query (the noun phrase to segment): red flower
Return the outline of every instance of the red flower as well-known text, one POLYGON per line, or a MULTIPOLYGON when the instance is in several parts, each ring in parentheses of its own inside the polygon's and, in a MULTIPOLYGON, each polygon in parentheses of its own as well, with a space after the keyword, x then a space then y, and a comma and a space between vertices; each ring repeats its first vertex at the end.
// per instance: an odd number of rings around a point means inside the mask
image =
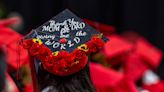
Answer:
POLYGON ((70 55, 69 54, 67 51, 60 51, 57 56, 58 56, 59 59, 66 58, 70 55))
POLYGON ((48 70, 48 71, 52 69, 53 67, 53 63, 51 62, 42 62, 44 69, 48 70))
POLYGON ((87 53, 88 54, 93 53, 97 51, 97 47, 92 43, 94 42, 89 41, 91 42, 87 42, 87 46, 89 49, 87 53))
POLYGON ((31 47, 29 51, 32 56, 38 55, 39 53, 39 52, 41 45, 39 45, 35 43, 31 46, 31 47))
POLYGON ((92 41, 94 45, 99 49, 101 49, 105 44, 105 42, 100 38, 94 37, 91 39, 91 43, 92 41))
POLYGON ((48 69, 52 69, 50 68, 54 67, 56 61, 57 61, 56 57, 52 56, 54 55, 50 55, 46 57, 44 61, 42 59, 42 61, 44 68, 48 69))
POLYGON ((70 64, 72 64, 75 60, 76 56, 71 53, 68 58, 67 62, 70 64))
POLYGON ((69 53, 66 51, 60 51, 58 55, 57 54, 58 59, 57 57, 58 61, 56 62, 58 62, 61 69, 63 69, 70 66, 68 63, 70 62, 69 57, 69 53))
POLYGON ((87 65, 88 58, 86 54, 90 54, 91 53, 96 52, 104 46, 104 41, 100 38, 94 37, 84 45, 86 45, 87 52, 83 50, 77 48, 71 53, 70 53, 66 51, 60 51, 60 52, 55 54, 55 57, 53 54, 51 50, 43 44, 39 44, 32 41, 32 39, 28 40, 25 40, 23 44, 24 48, 29 49, 30 54, 37 57, 42 62, 44 69, 51 73, 62 76, 69 75, 74 73, 85 67, 86 63, 87 65))
POLYGON ((69 67, 69 66, 66 60, 67 58, 64 59, 64 57, 61 61, 60 59, 60 64, 59 64, 61 68, 61 70, 63 70, 68 67, 69 67))
POLYGON ((105 43, 101 38, 93 37, 88 43, 87 41, 87 46, 89 49, 87 53, 87 54, 94 53, 101 49, 102 48, 104 48, 102 47, 106 44, 105 43))
POLYGON ((23 48, 28 49, 33 45, 33 43, 31 39, 27 39, 29 40, 24 40, 22 46, 23 44, 23 48))
POLYGON ((75 61, 78 60, 82 59, 85 55, 86 56, 84 51, 83 51, 76 49, 75 49, 72 54, 73 57, 75 57, 75 61))
POLYGON ((54 62, 54 64, 51 70, 47 70, 54 74, 58 74, 60 71, 60 66, 56 63, 58 62, 54 62))
POLYGON ((53 53, 51 51, 49 48, 42 46, 41 47, 39 51, 39 54, 37 56, 39 59, 45 61, 45 58, 53 53))

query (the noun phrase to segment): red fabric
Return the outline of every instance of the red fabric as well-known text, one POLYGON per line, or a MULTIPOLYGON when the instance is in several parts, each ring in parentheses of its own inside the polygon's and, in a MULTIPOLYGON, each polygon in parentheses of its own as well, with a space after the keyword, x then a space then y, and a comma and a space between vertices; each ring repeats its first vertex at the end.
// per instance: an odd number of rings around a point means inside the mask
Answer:
POLYGON ((111 91, 111 87, 115 85, 121 80, 122 76, 123 75, 111 69, 106 68, 103 66, 99 64, 94 63, 90 63, 90 70, 91 78, 95 87, 96 87, 97 92, 109 92, 111 91))
POLYGON ((114 31, 115 33, 115 27, 113 26, 100 23, 86 19, 82 19, 85 20, 83 21, 87 23, 98 30, 105 35, 111 35, 114 31))
POLYGON ((113 85, 119 81, 122 77, 122 74, 119 73, 111 69, 106 68, 100 64, 94 63, 90 63, 90 69, 91 77, 93 81, 94 84, 101 85, 113 85))
POLYGON ((0 44, 2 44, 6 45, 10 44, 10 42, 21 39, 22 37, 22 36, 10 28, 4 27, 0 27, 0 44))
POLYGON ((19 17, 13 17, 11 18, 0 20, 0 27, 5 27, 9 26, 13 24, 19 23, 21 21, 19 17))
POLYGON ((162 51, 158 49, 151 44, 147 41, 144 39, 139 39, 136 44, 136 53, 138 53, 142 58, 143 60, 144 58, 145 62, 149 64, 149 66, 150 64, 152 68, 157 68, 159 65, 162 58, 162 51))
POLYGON ((91 78, 95 87, 96 87, 96 91, 99 92, 137 92, 137 89, 134 82, 129 80, 129 79, 125 77, 124 78, 122 74, 111 69, 103 67, 102 65, 94 63, 90 63, 90 68, 91 78))
POLYGON ((136 81, 142 77, 144 73, 148 68, 148 67, 140 57, 138 54, 134 53, 129 53, 129 55, 126 60, 126 62, 125 62, 123 67, 125 76, 126 78, 132 81, 136 81))
POLYGON ((164 82, 162 81, 159 82, 155 84, 149 85, 143 85, 144 90, 145 89, 150 91, 148 92, 164 92, 164 82))
POLYGON ((0 43, 2 46, 3 48, 4 46, 4 50, 6 54, 7 60, 7 64, 11 66, 7 68, 10 70, 17 69, 19 68, 18 65, 20 66, 29 61, 28 56, 28 54, 26 50, 21 47, 18 43, 23 36, 19 34, 13 30, 9 28, 5 27, 1 27, 0 30, 0 43), (18 54, 19 52, 20 54, 20 55, 18 54), (20 58, 20 63, 19 61, 20 58))
MULTIPOLYGON (((118 84, 113 87, 111 87, 112 91, 113 92, 138 92, 137 89, 137 88, 134 82, 133 82, 126 78, 123 78, 118 84)), ((110 92, 109 90, 108 92, 110 92)))
POLYGON ((119 54, 124 54, 126 52, 131 50, 132 49, 132 45, 124 40, 120 37, 117 35, 113 35, 111 36, 110 37, 110 41, 106 43, 105 47, 104 48, 105 52, 105 56, 106 54, 108 58, 112 58, 121 55, 119 54))
POLYGON ((24 92, 34 92, 33 85, 31 84, 27 84, 24 89, 24 92))

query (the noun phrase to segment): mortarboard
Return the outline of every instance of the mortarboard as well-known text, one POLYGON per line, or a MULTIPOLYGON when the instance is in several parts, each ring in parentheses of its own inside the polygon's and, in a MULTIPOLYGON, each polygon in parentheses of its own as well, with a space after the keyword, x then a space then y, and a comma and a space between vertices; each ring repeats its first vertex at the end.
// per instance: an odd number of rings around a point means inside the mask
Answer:
POLYGON ((108 37, 110 37, 110 41, 105 44, 104 49, 104 53, 107 58, 107 61, 105 61, 111 65, 111 67, 115 67, 119 66, 124 62, 126 57, 130 51, 131 51, 133 46, 132 45, 132 44, 123 39, 121 36, 114 34, 110 36, 108 37))
POLYGON ((112 87, 116 85, 117 85, 118 82, 121 81, 122 77, 123 79, 123 74, 120 73, 112 69, 107 68, 100 64, 96 63, 90 63, 90 68, 91 78, 95 87, 96 87, 97 92, 107 92, 111 91, 111 87, 112 87))
POLYGON ((145 39, 144 38, 140 38, 136 43, 136 53, 138 53, 145 62, 146 63, 152 67, 150 68, 157 68, 159 65, 162 59, 163 54, 162 51, 151 44, 145 39))
MULTIPOLYGON (((42 25, 37 28, 33 30, 24 38, 23 45, 24 48, 28 49, 29 53, 34 59, 35 60, 31 62, 33 69, 32 67, 32 72, 34 72, 38 75, 40 68, 47 71, 47 72, 56 76, 67 76, 75 73, 83 69, 86 65, 88 61, 88 55, 91 53, 97 52, 99 50, 103 47, 105 43, 108 39, 106 38, 99 32, 85 23, 79 18, 67 9, 66 9, 42 25)), ((34 81, 36 77, 33 76, 34 81)))
POLYGON ((94 63, 90 63, 90 66, 91 78, 95 87, 96 87, 96 91, 99 92, 111 92, 109 91, 116 92, 137 92, 137 89, 134 82, 128 79, 124 76, 125 75, 112 69, 107 68, 99 64, 94 63))
POLYGON ((157 68, 159 65, 161 61, 162 57, 163 54, 161 50, 156 47, 143 37, 136 33, 132 31, 130 32, 125 32, 123 35, 124 39, 125 39, 131 43, 134 44, 134 48, 133 46, 135 52, 140 55, 140 56, 145 62, 146 63, 152 68, 157 68))
POLYGON ((126 59, 123 67, 124 71, 125 77, 130 80, 135 82, 139 80, 144 74, 145 72, 148 68, 147 64, 145 63, 137 53, 133 52, 129 53, 129 54, 126 59))
POLYGON ((132 44, 129 43, 119 36, 117 35, 110 35, 112 36, 108 36, 110 37, 110 41, 106 43, 104 47, 105 53, 108 58, 111 58, 119 56, 120 54, 124 54, 126 52, 130 51, 132 48, 132 44))
POLYGON ((20 67, 21 66, 29 61, 29 59, 28 52, 19 45, 19 41, 23 38, 23 36, 16 32, 12 29, 8 27, 4 26, 0 28, 0 45, 4 46, 5 47, 4 49, 7 59, 7 64, 11 67, 8 67, 8 69, 9 71, 18 70, 19 67, 18 68, 18 57, 19 59, 19 65, 20 67), (19 54, 20 52, 20 56, 19 54))

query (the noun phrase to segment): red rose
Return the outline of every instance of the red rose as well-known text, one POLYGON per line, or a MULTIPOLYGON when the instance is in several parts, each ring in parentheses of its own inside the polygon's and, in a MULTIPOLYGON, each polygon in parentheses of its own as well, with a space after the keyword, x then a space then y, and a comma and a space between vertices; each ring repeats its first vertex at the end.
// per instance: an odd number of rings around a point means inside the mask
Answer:
POLYGON ((52 55, 48 55, 50 56, 47 56, 43 62, 48 62, 53 60, 53 56, 52 55))
POLYGON ((93 37, 88 43, 87 41, 87 46, 89 49, 87 53, 87 54, 94 53, 96 52, 102 48, 103 48, 103 47, 105 43, 101 38, 93 37))
POLYGON ((85 67, 86 63, 87 65, 88 58, 86 54, 90 54, 91 53, 96 52, 104 46, 104 41, 100 38, 93 37, 89 42, 87 42, 85 46, 86 46, 85 49, 87 49, 86 51, 82 50, 78 49, 80 48, 75 49, 72 53, 70 53, 66 51, 61 51, 58 53, 53 53, 56 55, 54 56, 51 50, 43 44, 34 43, 32 40, 25 40, 23 45, 25 46, 23 47, 29 49, 30 54, 37 57, 42 62, 44 69, 45 69, 49 72, 58 75, 63 75, 61 76, 73 74, 74 73, 85 67))
POLYGON ((43 55, 47 56, 53 53, 51 51, 48 47, 43 46, 42 47, 39 52, 42 56, 43 55))
POLYGON ((62 70, 65 68, 70 66, 69 61, 70 63, 69 57, 69 53, 66 51, 60 51, 58 55, 55 57, 57 57, 57 61, 55 61, 59 64, 57 65, 61 67, 59 68, 62 70))
POLYGON ((99 49, 101 49, 105 44, 105 42, 100 38, 94 37, 91 39, 91 43, 92 41, 94 45, 99 49))
POLYGON ((85 52, 77 49, 75 49, 72 54, 73 56, 73 58, 74 56, 76 60, 80 60, 81 59, 85 56, 85 52))
POLYGON ((54 55, 50 55, 46 57, 44 61, 42 59, 43 66, 47 69, 51 69, 51 67, 53 67, 55 63, 56 57, 52 56, 54 55))
POLYGON ((39 52, 41 45, 39 45, 35 43, 31 46, 31 47, 29 51, 32 56, 38 55, 39 53, 39 52))
POLYGON ((67 51, 60 51, 57 56, 60 60, 62 58, 66 58, 70 55, 69 54, 67 51))
POLYGON ((87 46, 89 49, 87 53, 88 54, 93 53, 97 51, 97 47, 92 43, 94 42, 89 41, 88 43, 87 41, 87 46))
POLYGON ((75 61, 76 56, 72 54, 70 54, 67 61, 70 65, 71 64, 75 61))
POLYGON ((39 59, 44 61, 46 57, 52 54, 51 50, 48 48, 44 46, 41 46, 40 51, 39 49, 39 54, 37 56, 39 59))
POLYGON ((53 67, 53 63, 51 62, 42 62, 44 69, 49 70, 53 67))
POLYGON ((60 70, 60 66, 56 63, 58 62, 55 62, 52 68, 53 69, 48 71, 53 71, 50 73, 57 74, 58 74, 60 70))
POLYGON ((60 66, 63 71, 65 67, 66 68, 69 66, 66 60, 67 58, 64 59, 64 58, 59 61, 60 62, 60 66))
POLYGON ((31 39, 27 39, 29 40, 24 40, 22 46, 23 44, 23 48, 28 49, 33 45, 33 43, 31 39))

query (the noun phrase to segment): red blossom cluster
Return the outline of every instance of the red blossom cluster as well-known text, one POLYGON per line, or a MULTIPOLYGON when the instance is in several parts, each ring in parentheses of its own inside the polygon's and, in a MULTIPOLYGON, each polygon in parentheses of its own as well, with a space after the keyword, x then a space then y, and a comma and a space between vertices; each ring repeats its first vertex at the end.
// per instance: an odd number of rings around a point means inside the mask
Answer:
POLYGON ((85 45, 86 47, 81 46, 79 50, 79 48, 77 48, 73 51, 70 53, 66 51, 62 50, 58 52, 52 52, 50 49, 43 44, 38 44, 40 43, 36 42, 32 39, 28 39, 23 41, 23 47, 29 51, 30 55, 34 56, 35 57, 41 61, 43 65, 44 69, 53 74, 61 76, 66 76, 74 73, 79 71, 80 70, 84 68, 87 63, 88 59, 88 55, 91 53, 97 52, 99 50, 103 47, 105 43, 101 38, 97 37, 92 37, 90 41, 88 41, 85 45), (53 54, 55 53, 55 55, 53 54))

